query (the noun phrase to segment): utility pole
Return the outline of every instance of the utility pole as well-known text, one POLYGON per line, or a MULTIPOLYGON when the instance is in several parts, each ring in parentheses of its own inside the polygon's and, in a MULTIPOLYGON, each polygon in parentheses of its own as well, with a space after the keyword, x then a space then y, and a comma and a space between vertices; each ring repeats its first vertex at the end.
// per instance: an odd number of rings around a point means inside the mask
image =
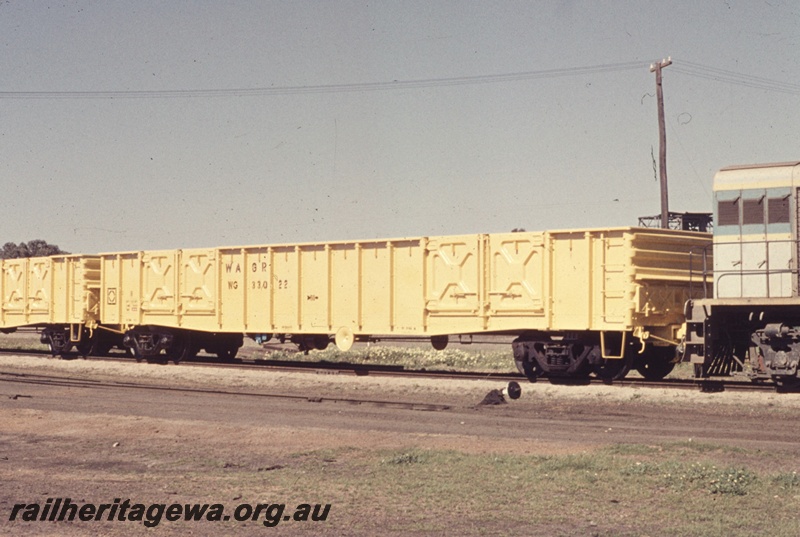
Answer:
POLYGON ((662 68, 666 67, 672 64, 671 57, 656 63, 650 65, 650 72, 655 72, 656 76, 657 96, 659 131, 659 144, 660 148, 659 153, 660 182, 661 198, 661 227, 667 229, 669 224, 668 193, 666 163, 666 138, 663 97, 662 82, 662 68))

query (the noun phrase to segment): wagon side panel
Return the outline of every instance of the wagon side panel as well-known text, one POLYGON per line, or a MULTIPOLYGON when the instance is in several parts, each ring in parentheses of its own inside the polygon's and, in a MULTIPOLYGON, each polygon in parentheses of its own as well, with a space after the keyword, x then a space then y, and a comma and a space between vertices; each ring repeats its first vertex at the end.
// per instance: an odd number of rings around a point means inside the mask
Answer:
POLYGON ((550 255, 551 293, 551 330, 588 330, 592 324, 593 308, 594 304, 589 299, 592 293, 592 270, 594 262, 592 244, 585 232, 564 232, 560 233, 551 233, 550 255))
POLYGON ((631 251, 630 261, 632 282, 635 288, 632 309, 632 324, 660 332, 658 337, 673 340, 678 327, 683 323, 683 307, 689 298, 700 298, 712 292, 710 281, 703 283, 703 266, 711 267, 714 261, 708 257, 704 260, 702 254, 704 250, 710 252, 711 236, 707 234, 684 232, 636 229, 630 233, 631 251))
POLYGON ((101 287, 100 294, 101 298, 100 305, 100 317, 104 324, 113 325, 122 325, 121 306, 123 299, 121 293, 123 292, 120 285, 120 266, 119 255, 115 254, 100 254, 100 263, 101 287))
POLYGON ((180 269, 178 249, 167 251, 147 251, 142 254, 141 259, 142 268, 141 277, 141 324, 168 326, 178 326, 179 300, 179 286, 178 273, 180 269))
POLYGON ((5 279, 6 281, 5 273, 5 260, 0 258, 0 328, 5 328, 9 327, 6 317, 5 306, 6 295, 5 288, 5 279))
POLYGON ((590 328, 596 331, 629 331, 631 326, 636 289, 632 272, 631 260, 633 247, 626 233, 620 229, 587 233, 586 240, 590 242, 592 264, 590 282, 587 291, 587 300, 591 305, 592 314, 590 328))
POLYGON ((240 329, 243 317, 243 308, 242 297, 244 293, 244 254, 241 250, 236 252, 233 259, 224 259, 222 263, 218 263, 218 258, 223 257, 220 250, 210 249, 187 249, 179 251, 176 260, 179 268, 177 274, 178 305, 173 325, 187 329, 213 331, 220 330, 223 323, 229 323, 240 329), (226 274, 226 283, 233 281, 230 295, 222 297, 227 309, 220 314, 220 294, 219 269, 231 264, 231 271, 236 276, 230 277, 230 273, 226 274))
POLYGON ((330 250, 330 301, 331 331, 335 332, 341 329, 349 330, 354 333, 360 332, 363 326, 361 322, 362 314, 361 304, 364 290, 361 284, 361 245, 356 243, 332 244, 330 250))
POLYGON ((425 333, 425 248, 421 239, 410 239, 402 241, 394 241, 390 244, 392 273, 391 278, 391 316, 389 320, 392 333, 397 333, 405 335, 417 335, 425 333))
POLYGON ((485 236, 477 235, 467 236, 435 237, 428 239, 425 267, 425 303, 427 330, 432 334, 451 334, 479 332, 484 329, 483 309, 485 302, 484 292, 485 278, 485 236))
POLYGON ((142 254, 137 252, 101 254, 101 288, 100 292, 101 302, 101 318, 104 324, 115 325, 126 325, 130 326, 142 324, 142 292, 141 288, 143 267, 142 260, 142 254))
POLYGON ((315 244, 300 246, 297 251, 298 261, 298 270, 300 274, 300 285, 296 290, 299 295, 297 305, 300 314, 298 316, 300 324, 298 328, 305 333, 326 334, 330 331, 329 306, 331 274, 331 263, 329 253, 329 246, 324 244, 315 244))
POLYGON ((54 256, 43 262, 32 259, 31 270, 31 295, 47 297, 48 305, 37 299, 31 304, 41 304, 41 318, 47 318, 47 322, 59 324, 93 324, 101 319, 100 305, 101 279, 101 260, 97 255, 82 256, 73 255, 69 256, 54 256))
POLYGON ((299 258, 296 246, 279 246, 273 248, 272 259, 272 269, 270 286, 274 332, 289 333, 295 332, 302 323, 300 317, 301 313, 298 304, 299 297, 302 292, 302 283, 299 278, 298 263, 299 258))
POLYGON ((271 273, 272 275, 271 248, 266 246, 247 247, 245 251, 247 270, 247 277, 243 308, 244 312, 244 331, 254 333, 272 333, 273 329, 271 317, 272 307, 270 291, 271 273))
POLYGON ((487 330, 525 330, 544 329, 547 324, 547 310, 549 306, 549 279, 547 270, 548 256, 547 247, 550 236, 545 233, 530 233, 521 232, 515 233, 488 235, 489 251, 486 278, 488 313, 487 330))
POLYGON ((45 257, 37 257, 27 259, 27 276, 26 281, 27 289, 26 293, 27 299, 25 318, 25 324, 33 325, 38 323, 57 322, 63 322, 67 315, 66 309, 69 305, 59 293, 59 289, 55 287, 58 282, 58 278, 54 278, 54 268, 68 264, 64 258, 56 259, 45 257), (61 311, 53 311, 57 309, 61 311))
POLYGON ((23 326, 27 324, 28 300, 28 259, 6 259, 3 264, 3 287, 2 308, 5 321, 5 326, 10 327, 23 326))
POLYGON ((389 333, 392 304, 390 290, 392 285, 391 278, 391 254, 385 243, 363 243, 360 252, 361 280, 361 317, 359 321, 360 331, 367 334, 374 334, 389 333))

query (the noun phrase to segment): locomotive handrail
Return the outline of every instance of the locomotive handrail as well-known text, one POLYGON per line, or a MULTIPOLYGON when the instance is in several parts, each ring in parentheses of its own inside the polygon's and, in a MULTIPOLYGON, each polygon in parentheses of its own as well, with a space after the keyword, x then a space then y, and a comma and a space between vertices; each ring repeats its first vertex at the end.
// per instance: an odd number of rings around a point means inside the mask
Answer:
POLYGON ((689 296, 694 297, 694 264, 693 255, 702 255, 702 278, 703 298, 708 298, 708 280, 709 274, 708 261, 708 256, 709 248, 713 248, 713 244, 695 247, 689 249, 689 296), (694 253, 699 250, 699 254, 694 253))

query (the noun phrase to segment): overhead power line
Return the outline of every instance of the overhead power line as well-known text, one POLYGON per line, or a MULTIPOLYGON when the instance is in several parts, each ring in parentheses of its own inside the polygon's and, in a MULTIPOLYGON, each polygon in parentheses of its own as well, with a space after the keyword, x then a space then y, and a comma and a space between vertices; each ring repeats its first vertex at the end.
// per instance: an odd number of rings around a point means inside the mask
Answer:
POLYGON ((675 60, 671 72, 683 74, 689 76, 757 89, 796 95, 800 95, 800 84, 793 83, 754 76, 682 60, 675 60))
MULTIPOLYGON (((231 88, 164 90, 98 90, 76 91, 0 91, 0 99, 167 99, 225 97, 242 97, 382 91, 499 83, 560 78, 642 69, 648 65, 637 61, 557 69, 537 70, 488 75, 471 76, 340 84, 289 86, 272 86, 252 88, 231 88)), ((688 76, 752 88, 796 95, 800 94, 800 84, 754 76, 682 60, 676 60, 670 71, 688 76)))
POLYGON ((8 91, 0 92, 0 99, 141 99, 233 97, 334 93, 380 91, 466 85, 489 84, 527 80, 548 79, 641 69, 646 66, 641 62, 626 62, 582 67, 529 71, 490 75, 443 78, 435 78, 400 81, 321 85, 293 86, 276 86, 252 88, 165 90, 83 91, 8 91))

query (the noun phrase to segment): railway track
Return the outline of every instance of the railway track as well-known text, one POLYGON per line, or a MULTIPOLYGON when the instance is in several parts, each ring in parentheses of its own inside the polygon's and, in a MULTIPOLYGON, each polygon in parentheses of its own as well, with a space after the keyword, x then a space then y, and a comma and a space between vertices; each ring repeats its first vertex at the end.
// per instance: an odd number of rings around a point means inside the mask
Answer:
MULTIPOLYGON (((312 403, 340 403, 356 405, 368 405, 381 407, 433 412, 450 410, 450 405, 372 399, 362 398, 304 396, 291 394, 264 392, 235 391, 204 388, 193 388, 134 382, 106 381, 65 376, 6 372, 0 371, 0 385, 7 384, 15 384, 63 387, 74 389, 105 389, 118 390, 123 389, 215 395, 221 395, 267 399, 281 399, 312 403)), ((14 400, 31 396, 23 394, 0 392, 0 394, 14 400)))
MULTIPOLYGON (((351 364, 320 362, 291 362, 263 360, 255 361, 246 361, 242 360, 235 364, 200 361, 190 363, 197 366, 216 366, 233 365, 243 368, 290 372, 314 372, 320 374, 348 374, 358 376, 371 376, 442 379, 489 380, 508 382, 518 382, 523 385, 529 382, 523 375, 515 373, 479 372, 425 370, 414 370, 406 369, 401 366, 388 366, 377 364, 351 364)), ((605 381, 599 378, 579 379, 541 379, 536 382, 569 385, 606 385, 649 388, 693 389, 709 393, 720 392, 727 390, 744 391, 776 391, 775 383, 754 383, 749 381, 710 379, 664 379, 660 381, 649 381, 645 379, 633 377, 615 381, 605 381)))
MULTIPOLYGON (((407 369, 402 366, 375 364, 359 364, 324 362, 263 360, 259 359, 236 359, 229 361, 220 361, 217 357, 201 355, 180 364, 189 367, 215 367, 284 372, 300 372, 321 374, 384 377, 420 378, 448 380, 490 380, 502 382, 519 382, 523 387, 529 382, 522 374, 514 373, 452 371, 417 369, 407 369)), ((624 387, 696 390, 708 393, 728 391, 770 392, 781 391, 773 382, 755 382, 737 379, 692 379, 668 378, 658 381, 649 381, 642 378, 630 377, 622 380, 606 381, 598 378, 580 379, 541 379, 536 382, 566 385, 606 385, 624 387)), ((50 352, 34 350, 0 349, 0 354, 8 354, 42 356, 50 356, 50 352)), ((123 363, 132 363, 132 358, 120 354, 103 357, 91 357, 87 359, 123 363)), ((76 355, 73 359, 83 359, 76 355)))

